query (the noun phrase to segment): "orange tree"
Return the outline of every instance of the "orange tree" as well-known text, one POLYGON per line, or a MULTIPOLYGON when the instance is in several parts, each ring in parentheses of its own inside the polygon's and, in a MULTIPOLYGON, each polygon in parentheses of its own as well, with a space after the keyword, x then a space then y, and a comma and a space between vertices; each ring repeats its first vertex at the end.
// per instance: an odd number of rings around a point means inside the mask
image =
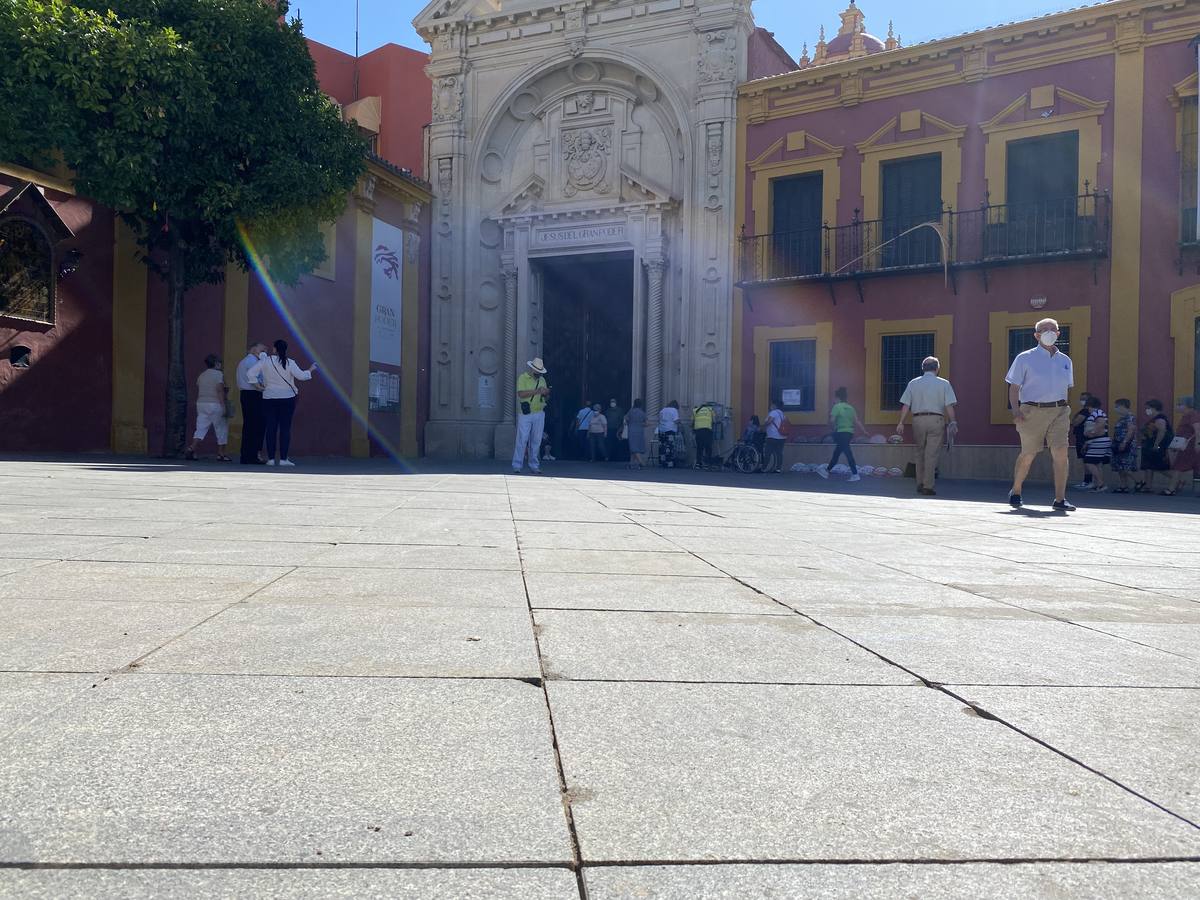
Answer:
POLYGON ((168 362, 164 456, 179 455, 186 438, 187 396, 183 357, 185 296, 193 286, 221 282, 227 263, 250 265, 239 231, 249 234, 276 279, 289 284, 321 263, 324 254, 318 225, 337 217, 364 168, 366 147, 352 124, 342 122, 337 106, 320 91, 300 21, 287 22, 288 0, 0 0, 0 158, 36 167, 59 163, 71 170, 77 191, 115 210, 136 236, 142 261, 167 284, 168 362))

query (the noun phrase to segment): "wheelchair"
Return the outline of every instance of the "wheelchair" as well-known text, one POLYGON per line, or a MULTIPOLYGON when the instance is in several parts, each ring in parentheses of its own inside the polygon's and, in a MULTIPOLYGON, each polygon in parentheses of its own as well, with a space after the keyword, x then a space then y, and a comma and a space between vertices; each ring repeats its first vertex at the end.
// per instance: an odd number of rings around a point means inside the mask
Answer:
POLYGON ((742 441, 739 441, 725 458, 721 467, 736 471, 742 474, 752 474, 760 471, 763 463, 763 454, 755 444, 742 441))

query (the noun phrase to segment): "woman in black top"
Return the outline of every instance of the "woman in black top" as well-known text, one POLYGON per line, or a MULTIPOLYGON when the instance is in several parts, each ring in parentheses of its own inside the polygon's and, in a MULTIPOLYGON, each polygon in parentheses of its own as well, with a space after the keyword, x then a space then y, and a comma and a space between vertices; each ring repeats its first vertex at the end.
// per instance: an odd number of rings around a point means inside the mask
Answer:
POLYGON ((1172 439, 1172 430, 1170 421, 1163 413, 1163 403, 1156 399, 1146 401, 1145 412, 1148 420, 1143 428, 1141 477, 1135 486, 1136 492, 1153 492, 1155 472, 1168 472, 1170 468, 1168 449, 1172 439))

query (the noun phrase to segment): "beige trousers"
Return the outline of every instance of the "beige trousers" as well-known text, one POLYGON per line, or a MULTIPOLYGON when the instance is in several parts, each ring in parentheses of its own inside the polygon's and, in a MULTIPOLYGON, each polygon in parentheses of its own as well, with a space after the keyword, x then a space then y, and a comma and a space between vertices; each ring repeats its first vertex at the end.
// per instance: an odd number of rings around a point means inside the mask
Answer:
POLYGON ((915 454, 915 463, 918 486, 929 489, 933 488, 940 451, 944 440, 945 420, 943 416, 925 415, 913 416, 913 430, 916 447, 915 454))

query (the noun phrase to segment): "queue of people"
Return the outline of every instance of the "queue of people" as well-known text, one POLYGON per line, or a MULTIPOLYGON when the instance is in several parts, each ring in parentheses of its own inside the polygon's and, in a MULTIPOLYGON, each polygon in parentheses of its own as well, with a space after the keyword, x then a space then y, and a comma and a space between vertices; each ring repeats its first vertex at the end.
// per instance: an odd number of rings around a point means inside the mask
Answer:
MULTIPOLYGON (((1200 415, 1191 396, 1178 400, 1179 425, 1175 428, 1161 401, 1151 398, 1144 405, 1145 421, 1139 426, 1129 399, 1116 400, 1111 419, 1099 395, 1084 392, 1079 409, 1072 414, 1067 394, 1075 386, 1072 360, 1058 348, 1060 325, 1050 317, 1035 324, 1033 347, 1017 355, 1005 377, 1014 426, 1021 443, 1007 502, 1014 508, 1022 508, 1024 483, 1036 457, 1047 449, 1052 459, 1055 491, 1053 509, 1063 512, 1076 509, 1066 497, 1071 433, 1087 477, 1075 490, 1120 493, 1157 492, 1170 497, 1200 475, 1200 415)), ((922 360, 921 374, 911 380, 900 397, 900 412, 894 441, 902 441, 910 419, 915 449, 913 464, 918 494, 934 497, 938 458, 943 446, 953 446, 958 430, 956 393, 949 381, 940 376, 941 362, 933 355, 922 360)), ((595 462, 614 458, 614 444, 628 445, 631 468, 642 468, 646 459, 647 411, 639 398, 624 415, 614 398, 606 409, 599 403, 585 402, 573 421, 579 456, 595 462)), ((765 419, 750 416, 737 447, 754 447, 761 472, 781 473, 789 426, 780 402, 772 401, 765 419)), ((838 387, 829 415, 834 451, 830 462, 815 469, 824 480, 844 457, 852 482, 861 480, 851 444, 857 434, 869 435, 845 387, 838 387)), ((658 411, 656 433, 659 465, 674 469, 683 459, 680 404, 673 399, 658 411)), ((713 453, 716 412, 713 404, 702 400, 691 409, 696 469, 718 462, 713 453)), ((546 371, 536 359, 518 381, 518 401, 522 406, 521 420, 541 413, 548 390, 536 388, 546 371), (531 407, 541 397, 539 410, 531 407)), ((519 438, 513 469, 520 472, 527 452, 519 438)))
MULTIPOLYGON (((235 379, 243 421, 240 464, 295 467, 289 456, 293 418, 300 391, 297 382, 310 380, 317 369, 316 362, 304 370, 288 354, 288 342, 277 339, 273 345, 274 353, 268 354, 266 345, 258 340, 249 343, 246 356, 237 365, 235 379)), ((185 459, 195 460, 198 446, 212 430, 216 438, 219 462, 233 462, 226 453, 230 421, 237 413, 224 379, 223 362, 219 356, 211 354, 205 358, 205 369, 197 379, 196 427, 185 453, 185 459)))

